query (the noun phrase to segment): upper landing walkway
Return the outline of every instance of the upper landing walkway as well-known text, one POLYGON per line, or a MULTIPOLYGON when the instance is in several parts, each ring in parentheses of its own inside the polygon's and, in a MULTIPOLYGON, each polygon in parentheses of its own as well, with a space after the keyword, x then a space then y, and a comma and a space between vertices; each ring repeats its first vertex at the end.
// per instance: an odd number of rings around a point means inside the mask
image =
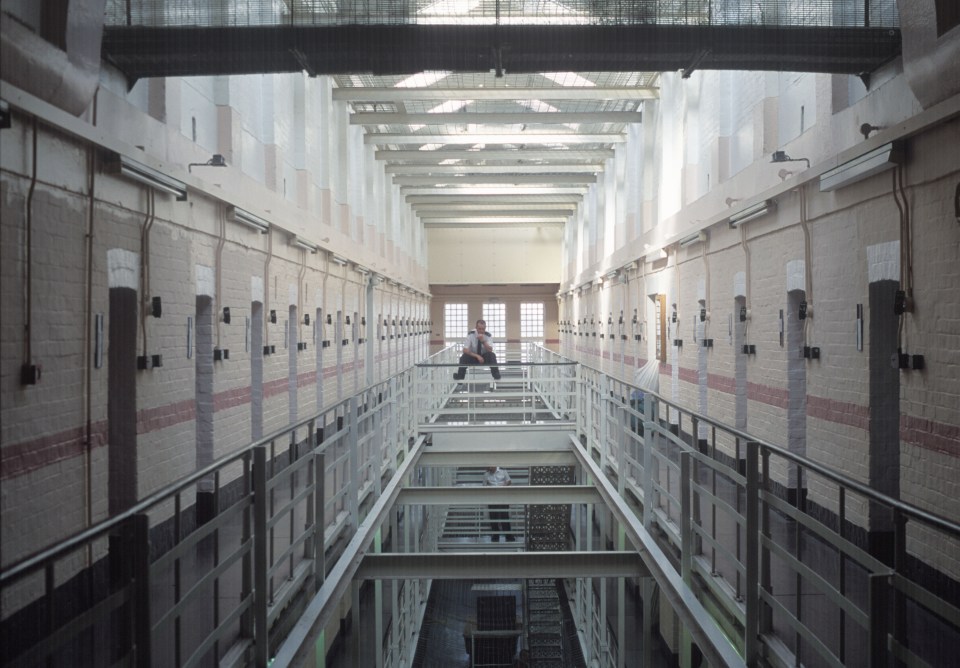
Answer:
POLYGON ((336 637, 370 660, 349 664, 392 668, 413 665, 434 582, 444 579, 515 583, 530 579, 563 579, 577 643, 591 666, 653 665, 654 621, 669 613, 675 619, 681 665, 692 665, 695 647, 712 666, 883 665, 894 658, 910 666, 950 666, 960 642, 960 609, 955 578, 960 525, 869 488, 825 466, 541 347, 503 357, 502 378, 494 383, 486 367, 473 367, 462 383, 452 379, 458 352, 451 348, 248 445, 146 497, 137 505, 0 571, 0 663, 5 666, 150 665, 292 666, 321 665, 336 637), (534 507, 553 507, 561 519, 553 537, 567 548, 536 551, 534 507), (509 504, 512 541, 493 545, 479 506, 509 504), (492 462, 516 472, 516 484, 504 488, 476 486, 477 473, 492 462), (627 613, 628 591, 641 590, 642 622, 627 613), (196 499, 210 493, 213 517, 198 517, 196 499), (566 469, 566 480, 535 478, 544 469, 566 469), (638 638, 643 660, 634 665, 625 658, 638 638))
POLYGON ((421 0, 318 2, 187 2, 183 0, 142 0, 133 3, 108 1, 102 54, 132 81, 145 77, 215 75, 305 71, 309 74, 409 74, 425 71, 522 73, 562 71, 598 72, 685 71, 698 69, 794 71, 867 74, 901 53, 899 18, 894 0, 623 0, 599 3, 587 0, 530 3, 519 0, 478 0, 474 2, 428 2, 421 0))

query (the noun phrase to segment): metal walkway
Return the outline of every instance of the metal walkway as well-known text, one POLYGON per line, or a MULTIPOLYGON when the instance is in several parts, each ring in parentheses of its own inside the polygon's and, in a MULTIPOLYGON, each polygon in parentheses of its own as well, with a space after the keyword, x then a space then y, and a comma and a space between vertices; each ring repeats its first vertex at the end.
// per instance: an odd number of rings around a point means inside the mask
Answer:
POLYGON ((411 74, 424 71, 522 73, 570 71, 589 72, 650 72, 703 69, 826 72, 859 74, 870 72, 900 53, 899 15, 894 0, 620 0, 599 3, 594 0, 527 2, 523 0, 480 0, 468 3, 404 0, 278 3, 267 0, 239 2, 191 3, 180 0, 142 0, 136 3, 108 2, 102 55, 133 81, 143 77, 288 72, 320 74, 411 74))

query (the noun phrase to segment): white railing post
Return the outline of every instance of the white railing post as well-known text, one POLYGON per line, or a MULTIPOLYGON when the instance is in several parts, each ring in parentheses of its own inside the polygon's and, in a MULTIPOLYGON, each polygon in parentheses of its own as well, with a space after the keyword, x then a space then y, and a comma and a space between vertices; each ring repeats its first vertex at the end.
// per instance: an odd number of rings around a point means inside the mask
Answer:
POLYGON ((254 667, 259 668, 266 668, 269 655, 269 632, 267 622, 267 612, 268 602, 267 579, 268 564, 267 559, 268 538, 267 523, 267 482, 266 447, 261 445, 254 448, 254 461, 253 468, 254 490, 253 547, 254 555, 254 595, 253 599, 254 615, 254 667))
POLYGON ((349 456, 350 473, 348 506, 350 517, 350 525, 354 531, 360 526, 359 510, 360 480, 360 473, 361 469, 360 462, 358 431, 357 402, 355 394, 347 402, 347 414, 345 418, 346 439, 349 456))

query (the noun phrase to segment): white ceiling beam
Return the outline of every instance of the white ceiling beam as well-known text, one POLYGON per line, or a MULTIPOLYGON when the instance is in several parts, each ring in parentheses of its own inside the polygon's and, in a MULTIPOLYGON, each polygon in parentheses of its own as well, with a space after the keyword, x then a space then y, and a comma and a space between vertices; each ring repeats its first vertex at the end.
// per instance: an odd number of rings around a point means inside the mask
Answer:
POLYGON ((598 144, 621 143, 625 141, 624 135, 617 133, 584 134, 564 133, 540 133, 519 132, 515 133, 480 134, 476 133, 452 134, 415 134, 393 133, 368 133, 364 135, 364 143, 368 145, 438 144, 447 145, 493 144, 518 144, 522 145, 555 144, 598 144))
POLYGON ((524 163, 511 165, 427 165, 391 164, 385 165, 384 170, 386 174, 402 175, 417 175, 440 174, 446 175, 459 174, 500 174, 505 172, 527 174, 595 174, 602 171, 602 167, 594 165, 572 164, 528 164, 524 163))
POLYGON ((524 217, 520 218, 504 217, 481 218, 469 217, 461 218, 435 218, 421 219, 425 227, 453 227, 474 226, 478 227, 492 225, 520 226, 527 225, 565 225, 568 221, 568 217, 524 217))
POLYGON ((457 185, 478 184, 508 184, 578 185, 596 183, 596 176, 592 174, 524 174, 502 173, 501 174, 453 175, 446 175, 440 174, 421 176, 417 175, 393 175, 393 184, 403 186, 427 186, 445 184, 457 185))
POLYGON ((458 205, 479 204, 497 204, 510 206, 520 203, 571 203, 576 204, 582 201, 582 195, 568 191, 563 194, 556 193, 552 194, 534 194, 514 193, 497 199, 488 195, 472 194, 438 194, 435 189, 426 194, 412 195, 406 195, 406 202, 411 205, 430 204, 454 204, 458 205))
POLYGON ((350 115, 349 124, 354 125, 437 125, 460 124, 603 124, 609 123, 625 124, 642 122, 642 113, 637 111, 605 112, 531 112, 477 112, 421 113, 358 112, 350 115))
POLYGON ((651 86, 623 87, 530 87, 526 88, 508 87, 479 88, 389 87, 349 87, 332 89, 333 101, 360 102, 390 102, 408 100, 524 100, 578 100, 587 101, 610 100, 642 100, 659 98, 659 88, 651 86))
MULTIPOLYGON (((518 202, 509 204, 508 208, 522 211, 537 210, 562 211, 571 211, 576 209, 576 205, 566 202, 543 201, 545 202, 518 202)), ((461 204, 442 201, 437 202, 431 201, 419 204, 422 209, 445 210, 451 210, 464 206, 468 206, 477 211, 494 210, 504 209, 502 205, 485 201, 472 204, 461 204)), ((419 197, 411 199, 421 199, 419 197)))
POLYGON ((427 195, 462 195, 467 196, 472 195, 477 196, 482 195, 487 196, 544 195, 573 194, 584 195, 588 192, 586 187, 570 186, 553 186, 549 187, 533 186, 518 186, 514 187, 505 185, 494 187, 453 187, 437 188, 401 187, 401 194, 406 196, 427 195))
POLYGON ((375 159, 389 162, 404 161, 433 163, 444 160, 488 161, 501 160, 552 160, 556 159, 565 161, 579 160, 599 161, 614 158, 615 150, 602 148, 600 149, 524 149, 523 151, 502 149, 480 150, 435 150, 431 151, 379 149, 375 151, 375 159))
POLYGON ((432 221, 423 221, 422 225, 426 229, 454 229, 501 228, 540 227, 564 227, 568 221, 531 220, 520 222, 466 222, 454 221, 442 222, 430 220, 432 221))
POLYGON ((427 220, 435 218, 442 218, 446 220, 474 218, 569 218, 574 212, 555 209, 495 209, 488 211, 471 207, 461 207, 455 210, 438 211, 434 209, 414 207, 414 209, 421 220, 427 220))

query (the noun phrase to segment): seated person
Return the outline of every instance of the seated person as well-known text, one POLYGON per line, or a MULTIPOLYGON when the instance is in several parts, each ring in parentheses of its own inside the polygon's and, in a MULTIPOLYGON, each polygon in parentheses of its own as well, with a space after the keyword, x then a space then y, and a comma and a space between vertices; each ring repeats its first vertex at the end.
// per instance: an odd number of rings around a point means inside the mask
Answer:
POLYGON ((486 322, 481 319, 476 321, 476 329, 469 333, 464 344, 462 354, 459 360, 460 367, 454 375, 454 380, 464 380, 466 370, 464 365, 473 364, 489 364, 493 380, 500 380, 500 373, 497 363, 497 359, 492 347, 492 338, 486 331, 486 322))

